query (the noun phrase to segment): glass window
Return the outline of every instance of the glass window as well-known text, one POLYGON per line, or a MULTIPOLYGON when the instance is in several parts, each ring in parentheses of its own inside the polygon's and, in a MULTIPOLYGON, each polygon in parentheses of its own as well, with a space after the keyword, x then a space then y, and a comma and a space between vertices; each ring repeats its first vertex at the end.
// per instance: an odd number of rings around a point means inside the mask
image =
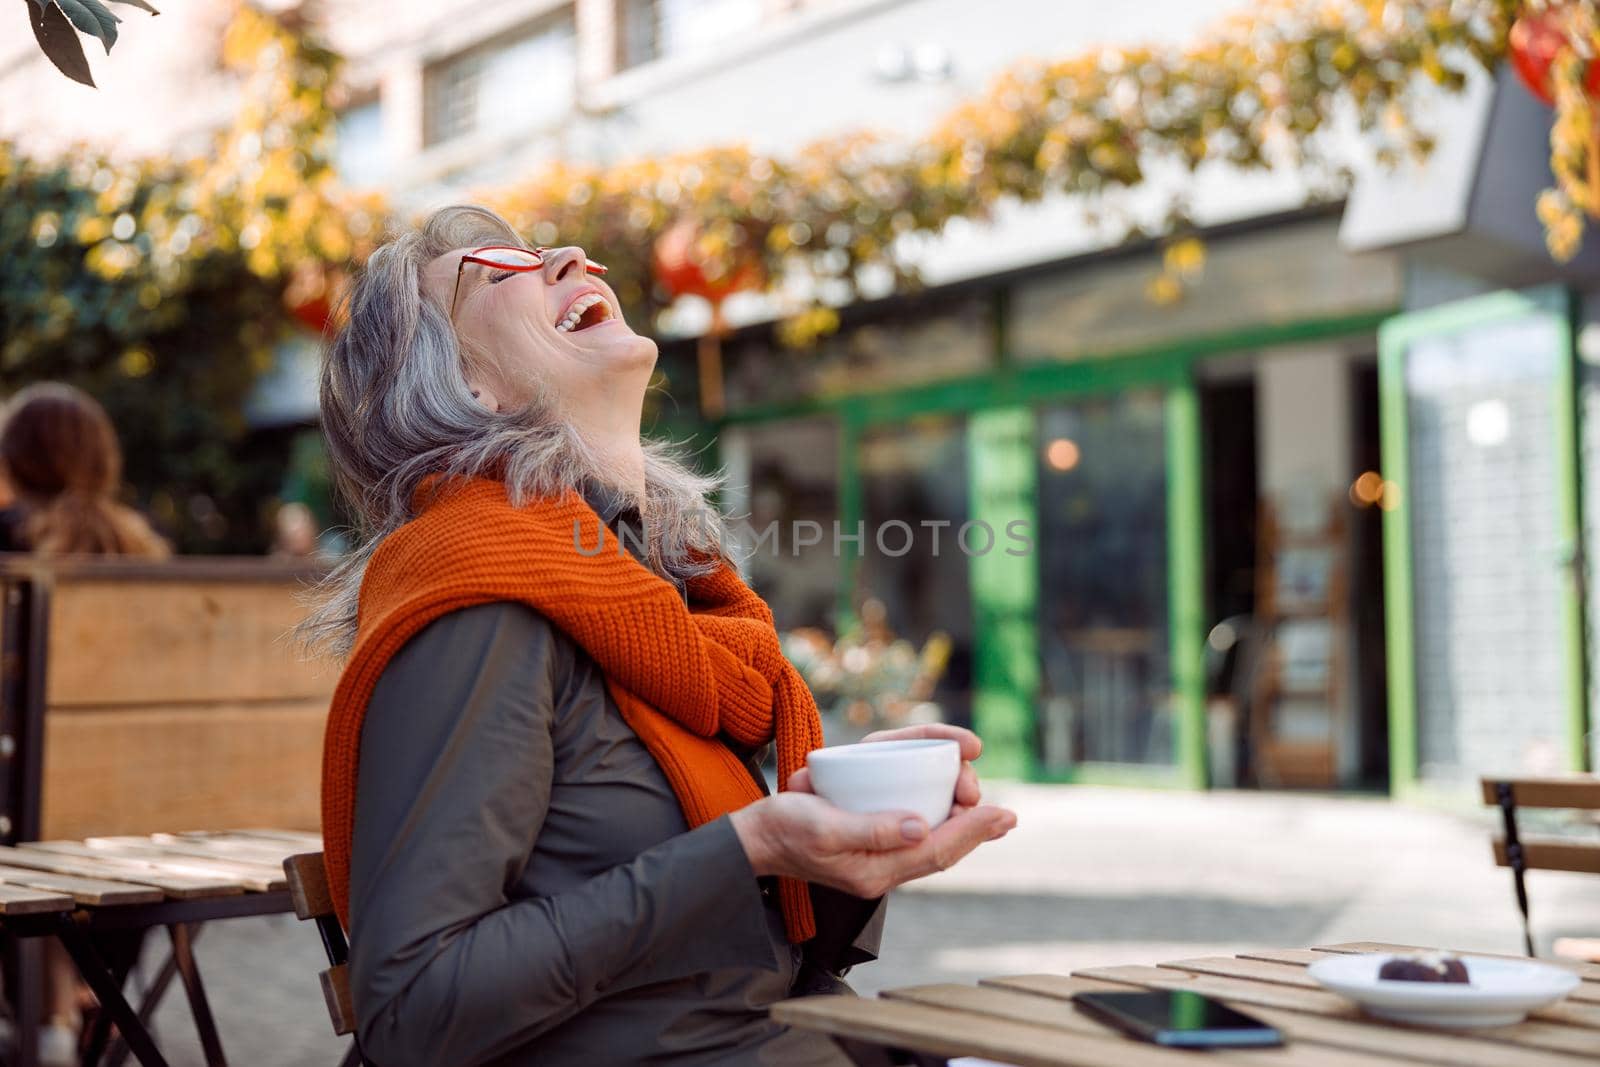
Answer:
POLYGON ((1160 266, 1156 255, 1111 261, 1018 285, 1013 294, 1008 321, 1010 351, 1021 361, 1073 360, 1256 326, 1308 318, 1388 310, 1399 305, 1401 282, 1398 259, 1382 254, 1351 255, 1338 248, 1336 222, 1279 227, 1255 234, 1215 239, 1206 246, 1207 260, 1201 274, 1189 283, 1180 301, 1167 307, 1154 303, 1145 290, 1160 266))
POLYGON ((719 443, 727 475, 723 504, 730 517, 736 546, 747 553, 743 569, 753 589, 767 600, 779 631, 810 625, 832 632, 841 569, 832 538, 838 514, 838 425, 832 417, 813 417, 725 429, 719 443), (777 540, 760 540, 762 533, 777 523, 777 540))
POLYGON ((1416 340, 1405 353, 1409 477, 1401 507, 1411 532, 1419 772, 1424 779, 1443 784, 1464 783, 1490 767, 1525 773, 1551 773, 1564 767, 1568 698, 1562 602, 1573 573, 1561 564, 1564 547, 1558 522, 1557 385, 1568 326, 1558 316, 1541 314, 1416 340))
POLYGON ((970 514, 967 472, 966 420, 938 415, 872 431, 862 438, 859 455, 862 484, 864 531, 855 605, 861 610, 873 599, 880 603, 889 632, 920 650, 939 633, 949 638, 949 659, 932 693, 932 701, 940 706, 944 722, 971 723, 972 610, 967 557, 957 539, 970 514))
POLYGON ((1168 635, 1164 405, 1160 391, 1148 390, 1074 401, 1042 410, 1039 423, 1040 642, 1045 686, 1039 724, 1041 765, 1047 770, 1060 770, 1085 762, 1161 765, 1173 761, 1172 701, 1168 635))
POLYGON ((494 136, 514 134, 554 122, 569 113, 575 100, 576 64, 574 22, 571 10, 565 10, 524 29, 427 67, 424 80, 424 142, 428 147, 471 134, 494 136))
POLYGON ((983 373, 994 365, 994 340, 988 301, 969 297, 947 313, 859 325, 820 341, 814 350, 789 350, 769 338, 743 343, 729 351, 725 373, 725 389, 729 410, 745 410, 767 404, 916 385, 983 373))
POLYGON ((756 27, 763 19, 763 0, 622 0, 620 7, 619 66, 625 69, 661 58, 710 51, 727 41, 730 35, 756 27))
POLYGON ((383 112, 381 99, 347 108, 337 115, 335 165, 340 179, 346 186, 361 187, 379 184, 388 177, 389 163, 383 127, 383 112))

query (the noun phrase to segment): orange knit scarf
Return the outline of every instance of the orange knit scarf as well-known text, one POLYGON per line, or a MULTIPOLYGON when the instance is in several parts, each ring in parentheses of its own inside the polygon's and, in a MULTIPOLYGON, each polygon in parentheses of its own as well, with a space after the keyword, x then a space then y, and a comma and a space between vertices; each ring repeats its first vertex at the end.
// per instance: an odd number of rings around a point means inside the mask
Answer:
MULTIPOLYGON (((349 865, 362 720, 377 680, 391 657, 421 628, 448 612, 492 601, 516 601, 532 607, 581 646, 599 665, 621 713, 663 770, 692 829, 747 805, 763 793, 727 741, 749 748, 775 741, 780 787, 823 740, 816 705, 804 681, 782 655, 769 607, 727 566, 689 583, 687 597, 619 547, 608 530, 603 551, 594 553, 601 519, 576 491, 518 509, 508 502, 503 483, 473 478, 436 493, 418 517, 387 537, 372 557, 362 582, 357 637, 333 698, 325 736, 321 815, 329 884, 341 920, 349 927, 349 865)), ((783 878, 779 890, 790 940, 799 943, 815 935, 810 899, 805 883, 783 878)))

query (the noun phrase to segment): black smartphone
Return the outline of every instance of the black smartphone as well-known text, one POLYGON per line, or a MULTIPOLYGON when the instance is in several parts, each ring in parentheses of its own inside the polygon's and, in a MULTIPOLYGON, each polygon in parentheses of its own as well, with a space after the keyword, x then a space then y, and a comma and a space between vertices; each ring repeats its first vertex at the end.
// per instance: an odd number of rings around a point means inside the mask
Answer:
POLYGON ((1072 1002, 1090 1014, 1136 1037, 1164 1046, 1191 1048, 1257 1047, 1283 1045, 1283 1038, 1279 1031, 1249 1016, 1201 994, 1184 989, 1076 994, 1072 1002))

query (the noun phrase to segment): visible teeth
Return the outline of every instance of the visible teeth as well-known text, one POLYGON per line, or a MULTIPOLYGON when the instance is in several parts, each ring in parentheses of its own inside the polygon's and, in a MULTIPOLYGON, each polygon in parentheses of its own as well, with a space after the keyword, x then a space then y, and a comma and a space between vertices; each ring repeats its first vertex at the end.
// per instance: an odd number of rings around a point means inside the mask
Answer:
POLYGON ((557 322, 555 327, 558 332, 569 332, 575 328, 584 313, 593 306, 604 302, 604 297, 597 293, 590 293, 579 298, 573 303, 565 316, 557 322))

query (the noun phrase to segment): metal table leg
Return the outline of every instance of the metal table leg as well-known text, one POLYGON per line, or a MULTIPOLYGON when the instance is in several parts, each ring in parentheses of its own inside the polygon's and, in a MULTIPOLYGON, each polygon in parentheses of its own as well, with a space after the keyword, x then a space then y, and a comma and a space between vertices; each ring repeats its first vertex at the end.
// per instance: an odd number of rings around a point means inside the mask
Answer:
POLYGON ((35 938, 13 938, 11 948, 11 955, 14 971, 15 989, 10 995, 16 1023, 14 1055, 16 1067, 39 1067, 39 1029, 44 1021, 44 961, 42 943, 35 938))
MULTIPOLYGON (((148 1027, 160 1002, 177 973, 177 961, 175 953, 169 952, 166 960, 149 986, 139 1009, 140 1020, 148 1027)), ((126 1060, 129 1050, 119 1034, 111 1043, 105 1054, 104 1067, 122 1067, 126 1060)), ((198 938, 203 928, 200 924, 196 924, 191 933, 191 943, 198 938)))
MULTIPOLYGON (((138 962, 143 943, 143 931, 130 939, 126 934, 113 936, 111 940, 93 940, 96 949, 112 974, 120 989, 125 989, 129 976, 138 962)), ((86 1040, 81 1043, 80 1067, 98 1067, 110 1039, 113 1021, 107 1011, 96 1012, 86 1040)), ((150 1014, 141 1010, 138 1018, 148 1027, 150 1014)), ((125 1049, 119 1037, 118 1045, 125 1049)))
POLYGON ((62 913, 57 922, 56 935, 73 959, 80 973, 96 995, 102 1011, 108 1014, 123 1035, 135 1057, 143 1067, 171 1067, 156 1047, 147 1029, 124 997, 119 983, 83 930, 69 913, 62 913))
POLYGON ((190 924, 176 923, 168 925, 173 947, 173 956, 185 987, 205 1055, 208 1067, 226 1067, 226 1060, 193 953, 190 924))

